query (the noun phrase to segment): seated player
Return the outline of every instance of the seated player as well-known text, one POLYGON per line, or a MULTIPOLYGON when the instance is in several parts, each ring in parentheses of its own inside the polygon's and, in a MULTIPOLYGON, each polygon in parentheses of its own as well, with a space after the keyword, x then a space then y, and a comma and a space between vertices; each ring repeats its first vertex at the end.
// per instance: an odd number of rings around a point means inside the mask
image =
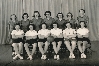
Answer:
POLYGON ((40 51, 42 55, 41 59, 46 59, 46 55, 44 54, 47 50, 50 43, 47 41, 47 37, 50 36, 50 30, 47 29, 47 27, 46 23, 42 23, 41 26, 41 30, 38 31, 38 38, 39 38, 38 42, 38 46, 40 51), (45 45, 44 48, 41 46, 45 45))
POLYGON ((55 37, 54 38, 54 41, 52 42, 53 48, 54 50, 56 55, 54 55, 54 59, 60 60, 58 59, 60 59, 58 54, 57 54, 60 49, 60 47, 62 43, 63 38, 62 33, 62 29, 60 29, 59 30, 58 25, 55 21, 52 25, 53 27, 53 29, 51 29, 51 36, 55 37))
POLYGON ((14 48, 16 55, 17 56, 13 57, 13 59, 17 59, 19 57, 21 59, 23 59, 22 55, 21 57, 20 54, 22 50, 23 45, 22 40, 24 34, 23 30, 20 29, 20 25, 19 24, 15 24, 15 30, 12 31, 11 36, 12 34, 12 38, 13 44, 12 45, 14 48))
POLYGON ((85 25, 85 21, 80 21, 80 27, 77 31, 77 38, 78 44, 78 48, 81 53, 81 58, 86 58, 86 56, 84 52, 86 48, 86 45, 89 39, 88 38, 89 34, 89 30, 86 28, 85 27, 86 23, 85 25))
POLYGON ((75 36, 76 38, 76 33, 75 29, 73 29, 71 28, 72 24, 69 22, 68 21, 65 25, 66 27, 64 31, 63 29, 64 42, 67 48, 70 52, 70 54, 69 58, 75 58, 74 53, 73 52, 76 46, 76 40, 75 36))
POLYGON ((34 26, 35 25, 31 24, 29 26, 29 32, 28 30, 25 34, 26 38, 26 41, 24 45, 26 51, 28 55, 28 58, 26 58, 32 60, 33 59, 32 56, 34 53, 36 49, 37 45, 37 31, 34 30, 34 26), (33 46, 32 52, 30 52, 28 46, 31 45, 33 46))

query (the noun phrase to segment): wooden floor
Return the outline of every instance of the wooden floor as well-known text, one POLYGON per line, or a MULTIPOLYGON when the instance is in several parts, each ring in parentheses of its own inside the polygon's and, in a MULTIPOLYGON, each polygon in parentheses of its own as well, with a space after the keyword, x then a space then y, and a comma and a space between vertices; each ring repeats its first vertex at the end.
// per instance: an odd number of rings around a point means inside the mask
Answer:
POLYGON ((54 60, 52 56, 49 60, 41 60, 40 57, 38 57, 34 55, 34 60, 30 60, 32 61, 28 60, 24 59, 26 60, 13 60, 12 57, 12 50, 11 45, 0 45, 0 66, 99 66, 99 42, 91 42, 91 44, 92 54, 88 53, 87 54, 87 58, 86 59, 82 59, 79 57, 78 57, 74 59, 69 59, 67 54, 65 53, 60 56, 62 58, 59 60, 54 60))

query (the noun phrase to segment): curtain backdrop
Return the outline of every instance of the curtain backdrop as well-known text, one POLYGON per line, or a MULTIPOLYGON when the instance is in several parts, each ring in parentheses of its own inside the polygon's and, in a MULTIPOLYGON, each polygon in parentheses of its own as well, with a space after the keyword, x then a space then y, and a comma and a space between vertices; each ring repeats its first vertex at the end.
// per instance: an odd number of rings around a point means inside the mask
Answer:
POLYGON ((29 14, 29 18, 31 21, 33 14, 33 13, 35 10, 40 12, 41 17, 44 18, 45 16, 44 17, 44 12, 48 10, 52 12, 52 15, 51 16, 56 19, 56 16, 58 12, 62 12, 64 15, 64 19, 67 19, 66 16, 67 13, 70 12, 73 14, 73 18, 76 19, 77 22, 77 17, 79 14, 79 10, 81 9, 85 9, 86 13, 86 14, 89 18, 89 24, 90 36, 90 40, 92 41, 96 41, 98 40, 99 42, 99 0, 0 0, 0 44, 5 44, 5 43, 7 36, 8 33, 7 28, 7 24, 10 19, 10 15, 12 14, 16 14, 19 21, 22 19, 22 15, 25 11, 26 12, 29 14))

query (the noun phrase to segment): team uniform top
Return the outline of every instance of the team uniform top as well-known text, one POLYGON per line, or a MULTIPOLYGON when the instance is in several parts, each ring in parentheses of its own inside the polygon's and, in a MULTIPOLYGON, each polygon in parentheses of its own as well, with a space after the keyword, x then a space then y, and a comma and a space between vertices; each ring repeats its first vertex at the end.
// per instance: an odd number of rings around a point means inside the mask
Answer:
POLYGON ((21 24, 20 24, 22 28, 23 31, 26 32, 29 24, 30 24, 30 23, 29 19, 25 20, 27 21, 21 20, 21 24))
POLYGON ((72 24, 72 28, 75 29, 76 29, 76 23, 75 25, 76 20, 72 18, 70 21, 69 20, 68 18, 66 21, 67 22, 70 22, 72 24))
POLYGON ((77 33, 81 35, 85 35, 89 33, 89 30, 86 28, 79 28, 77 31, 77 33))
POLYGON ((66 28, 67 29, 63 30, 63 34, 64 34, 68 35, 66 36, 73 35, 76 33, 76 30, 71 28, 70 29, 66 28))
POLYGON ((14 20, 16 21, 14 23, 11 19, 8 23, 9 29, 11 31, 11 33, 14 28, 16 23, 19 23, 18 20, 14 20))
POLYGON ((46 35, 50 34, 50 30, 46 29, 42 29, 38 31, 38 34, 40 34, 44 36, 48 36, 46 35))
POLYGON ((51 30, 51 24, 55 22, 55 19, 51 17, 50 16, 49 20, 46 18, 44 18, 44 21, 47 25, 49 30, 50 28, 51 30))
POLYGON ((64 28, 63 25, 66 21, 65 19, 59 20, 59 19, 55 21, 58 23, 60 29, 63 29, 64 28))
POLYGON ((55 28, 51 29, 51 34, 52 34, 58 37, 62 32, 62 29, 56 28, 58 29, 53 29, 55 28))
POLYGON ((30 30, 26 32, 25 35, 26 36, 34 36, 39 35, 36 33, 38 32, 34 30, 32 31, 30 31, 30 30))
POLYGON ((37 18, 33 18, 30 23, 35 25, 36 30, 35 28, 35 30, 37 31, 41 28, 39 28, 40 24, 44 21, 43 20, 42 18, 35 19, 37 18))

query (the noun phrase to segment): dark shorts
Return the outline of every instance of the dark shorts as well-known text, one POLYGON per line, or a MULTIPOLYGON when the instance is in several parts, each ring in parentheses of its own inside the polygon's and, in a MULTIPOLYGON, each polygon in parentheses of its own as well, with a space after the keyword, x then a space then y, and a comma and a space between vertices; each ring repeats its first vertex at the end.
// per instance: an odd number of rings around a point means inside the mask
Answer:
POLYGON ((64 41, 76 41, 76 38, 68 38, 70 39, 64 38, 64 41))
POLYGON ((31 44, 37 43, 37 39, 29 39, 31 40, 26 40, 25 44, 26 43, 31 44))
POLYGON ((55 38, 54 41, 56 42, 63 41, 63 38, 55 38))
POLYGON ((23 42, 23 39, 21 38, 17 38, 19 39, 12 39, 13 44, 14 43, 18 43, 23 42))
POLYGON ((77 41, 85 41, 89 42, 89 39, 84 37, 85 38, 78 38, 77 36, 77 41))
POLYGON ((38 42, 41 42, 45 43, 47 40, 47 38, 43 38, 45 39, 38 39, 38 42))

